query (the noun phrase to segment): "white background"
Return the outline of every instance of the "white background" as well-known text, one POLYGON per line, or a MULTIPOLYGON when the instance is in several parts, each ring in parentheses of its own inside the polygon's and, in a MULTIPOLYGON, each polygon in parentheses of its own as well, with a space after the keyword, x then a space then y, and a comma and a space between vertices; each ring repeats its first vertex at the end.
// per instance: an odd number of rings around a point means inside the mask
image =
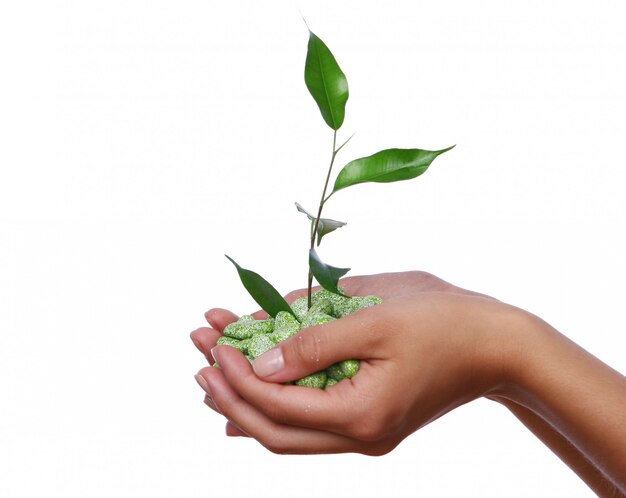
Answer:
POLYGON ((348 77, 351 92, 340 140, 358 132, 338 158, 340 163, 390 147, 457 148, 437 159, 425 176, 404 184, 359 186, 334 196, 325 213, 350 224, 325 240, 321 257, 356 274, 419 269, 533 311, 618 370, 625 372, 626 176, 626 37, 623 2, 542 1, 342 1, 67 1, 2 2, 0 9, 0 388, 0 496, 12 497, 115 497, 294 496, 374 496, 592 497, 584 484, 504 409, 487 401, 472 402, 413 435, 391 454, 377 459, 353 455, 302 457, 272 455, 252 440, 225 438, 222 419, 205 407, 192 375, 205 364, 187 336, 203 323, 203 311, 216 305, 244 312, 255 308, 223 253, 266 276, 283 292, 305 285, 307 224, 293 206, 295 200, 312 209, 320 194, 332 138, 302 80, 308 34, 299 13, 330 47, 348 77))

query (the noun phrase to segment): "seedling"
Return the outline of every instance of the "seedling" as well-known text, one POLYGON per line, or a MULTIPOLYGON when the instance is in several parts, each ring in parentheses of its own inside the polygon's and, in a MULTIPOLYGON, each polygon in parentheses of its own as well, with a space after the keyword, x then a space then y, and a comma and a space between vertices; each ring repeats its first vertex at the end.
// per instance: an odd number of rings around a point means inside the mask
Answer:
MULTIPOLYGON (((330 50, 322 40, 309 30, 309 37, 304 76, 306 86, 315 101, 326 124, 333 130, 331 158, 316 215, 312 214, 296 202, 296 208, 306 216, 310 223, 310 240, 308 262, 307 297, 298 300, 290 306, 273 286, 259 274, 241 267, 230 257, 226 256, 235 266, 243 284, 253 298, 271 318, 261 321, 245 316, 225 329, 224 336, 218 343, 231 345, 238 348, 252 360, 278 343, 296 333, 303 328, 340 318, 361 308, 379 303, 380 299, 374 296, 349 298, 344 293, 337 283, 350 269, 331 266, 320 259, 317 250, 324 236, 346 225, 347 223, 322 217, 323 208, 332 196, 349 187, 365 182, 388 183, 416 178, 424 173, 436 157, 450 150, 455 146, 435 151, 419 149, 388 149, 348 162, 337 175, 329 193, 330 180, 337 155, 352 137, 337 147, 337 136, 345 118, 345 109, 349 94, 347 79, 330 50), (313 294, 312 287, 314 277, 324 290, 313 294)), ((358 362, 347 360, 295 383, 302 385, 323 388, 355 374, 358 369, 358 362)))

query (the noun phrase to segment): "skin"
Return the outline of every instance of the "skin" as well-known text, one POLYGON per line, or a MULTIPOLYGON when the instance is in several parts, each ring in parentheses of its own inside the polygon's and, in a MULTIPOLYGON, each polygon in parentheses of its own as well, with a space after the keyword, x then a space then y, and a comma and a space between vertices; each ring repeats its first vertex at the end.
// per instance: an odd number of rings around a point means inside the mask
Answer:
MULTIPOLYGON (((626 496, 626 378, 530 313, 487 296, 456 287, 423 271, 345 278, 340 283, 348 295, 379 295, 385 302, 328 324, 306 329, 258 358, 252 366, 238 350, 228 346, 214 346, 224 327, 239 317, 227 310, 213 309, 204 314, 210 326, 191 332, 192 340, 211 363, 217 358, 221 368, 202 368, 196 378, 205 392, 205 404, 228 419, 226 431, 229 436, 253 437, 272 452, 300 454, 354 452, 378 456, 393 450, 405 437, 461 405, 483 396, 506 407, 592 488, 600 496, 613 497, 626 496), (346 358, 360 358, 362 368, 354 378, 345 380, 325 391, 281 384, 305 376, 346 358), (269 374, 270 366, 281 367, 269 374)), ((286 296, 288 303, 305 294, 301 289, 286 296)))

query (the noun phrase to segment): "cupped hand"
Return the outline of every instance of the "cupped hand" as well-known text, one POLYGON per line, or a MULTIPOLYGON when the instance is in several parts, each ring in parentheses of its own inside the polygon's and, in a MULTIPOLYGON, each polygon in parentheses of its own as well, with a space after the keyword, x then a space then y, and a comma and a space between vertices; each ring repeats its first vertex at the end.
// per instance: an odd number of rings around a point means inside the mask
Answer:
MULTIPOLYGON (((391 298, 414 295, 430 291, 436 291, 488 297, 478 293, 457 287, 431 274, 420 271, 411 271, 407 272, 388 273, 372 275, 347 277, 341 280, 340 285, 348 296, 376 295, 385 300, 391 298)), ((205 313, 205 318, 211 327, 201 327, 191 333, 191 338, 196 347, 204 354, 212 365, 213 361, 210 352, 228 324, 237 320, 239 317, 231 311, 220 308, 213 308, 205 313)), ((286 301, 291 304, 297 299, 307 295, 307 289, 300 289, 291 292, 285 296, 286 301)), ((264 319, 268 314, 260 310, 252 314, 257 319, 264 319)), ((312 291, 317 291, 321 287, 314 287, 312 291)))
MULTIPOLYGON (((384 300, 391 298, 414 295, 430 291, 438 291, 450 293, 489 297, 478 293, 455 286, 429 273, 421 271, 411 271, 407 272, 386 273, 373 275, 346 277, 340 280, 339 285, 348 296, 355 296, 376 295, 384 300)), ((290 304, 298 298, 307 295, 307 289, 300 289, 291 292, 284 297, 290 304)), ((264 316, 262 311, 258 311, 256 316, 264 316)), ((316 286, 313 291, 320 290, 316 286)))
MULTIPOLYGON (((348 295, 376 294, 384 299, 384 303, 332 322, 304 330, 256 359, 252 366, 237 349, 226 346, 213 347, 224 327, 238 317, 228 311, 216 309, 207 312, 206 317, 212 327, 195 331, 191 336, 202 352, 218 361, 221 368, 204 368, 196 378, 207 393, 206 403, 228 419, 227 434, 251 436, 272 451, 280 453, 321 453, 354 452, 369 454, 387 453, 414 431, 458 406, 495 390, 506 378, 502 360, 503 348, 502 332, 515 314, 514 309, 495 300, 451 285, 431 275, 419 272, 346 278, 340 283, 348 295), (320 390, 284 384, 349 358, 361 359, 361 368, 357 375, 325 390, 320 390)), ((295 291, 286 297, 290 302, 302 295, 302 291, 295 291)))

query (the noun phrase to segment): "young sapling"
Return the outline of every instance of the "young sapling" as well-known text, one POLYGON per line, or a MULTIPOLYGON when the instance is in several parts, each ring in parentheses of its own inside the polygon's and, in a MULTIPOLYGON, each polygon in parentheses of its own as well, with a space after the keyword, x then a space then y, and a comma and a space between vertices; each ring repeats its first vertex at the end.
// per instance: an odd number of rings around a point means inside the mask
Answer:
MULTIPOLYGON (((243 268, 230 257, 226 256, 235 266, 244 286, 260 307, 270 315, 266 320, 256 320, 247 314, 225 328, 224 335, 217 343, 235 347, 244 353, 251 361, 271 348, 307 327, 320 325, 382 302, 380 298, 373 296, 346 296, 339 286, 339 281, 350 269, 331 266, 323 262, 316 251, 324 237, 347 223, 322 217, 323 208, 333 195, 349 187, 365 182, 390 183, 415 178, 424 173, 437 156, 451 150, 454 146, 434 151, 419 149, 387 149, 348 162, 337 175, 329 193, 330 180, 337 155, 353 136, 337 147, 338 132, 344 121, 346 104, 349 96, 347 79, 330 50, 322 40, 309 30, 309 36, 304 75, 305 83, 327 125, 333 130, 331 158, 315 216, 296 202, 297 210, 306 215, 310 222, 307 289, 307 296, 299 299, 290 305, 274 287, 257 273, 243 268), (312 293, 313 278, 321 285, 322 290, 312 293)), ((355 375, 359 367, 359 361, 348 359, 299 380, 295 384, 309 387, 326 388, 355 375)))

